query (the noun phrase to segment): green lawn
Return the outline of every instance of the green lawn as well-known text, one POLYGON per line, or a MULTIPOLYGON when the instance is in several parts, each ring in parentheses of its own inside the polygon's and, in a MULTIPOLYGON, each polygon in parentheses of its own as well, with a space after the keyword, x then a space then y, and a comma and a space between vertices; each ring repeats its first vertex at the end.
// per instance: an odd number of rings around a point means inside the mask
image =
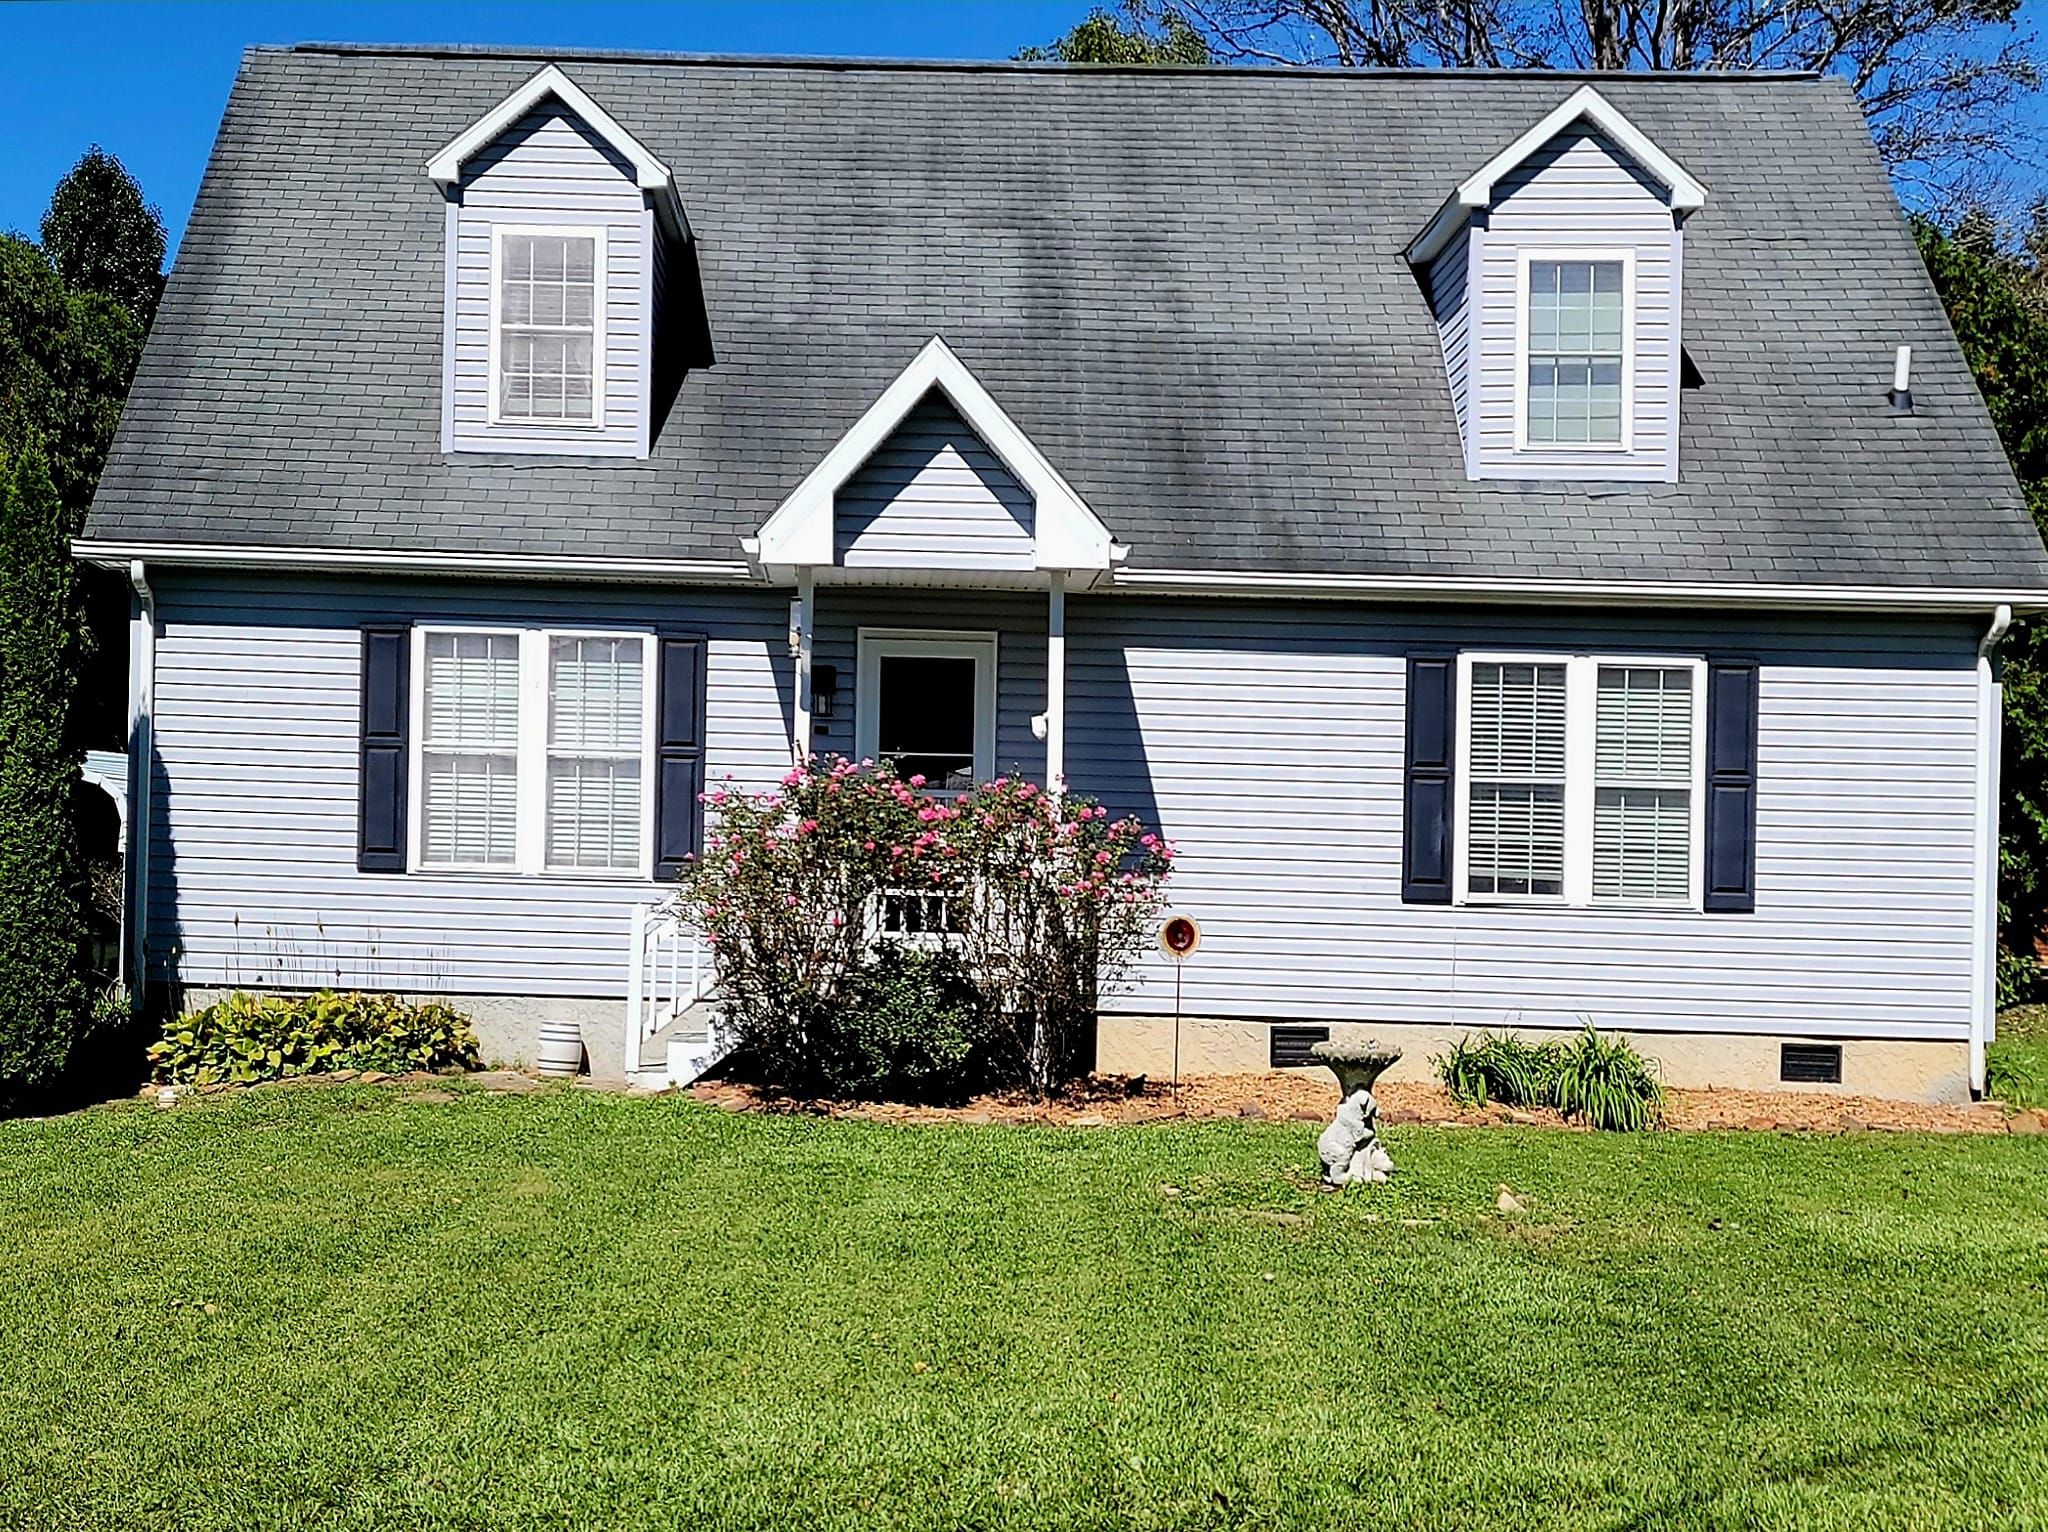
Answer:
POLYGON ((2018 1108, 2048 1108, 2048 1005, 2030 1005, 2009 1009, 1998 1016, 1996 1040, 1991 1043, 1988 1057, 1990 1093, 2018 1108))
POLYGON ((396 1088, 284 1088, 0 1126, 0 1527, 359 1527, 1840 1527, 2048 1525, 2048 1142, 2038 1138, 1792 1137, 1394 1128, 1397 1182, 1331 1198, 1308 1188, 1313 1126, 1226 1122, 1120 1130, 939 1129, 729 1116, 691 1102, 568 1091, 411 1104, 396 1088), (1529 1200, 1525 1215, 1495 1211, 1501 1181, 1529 1200))

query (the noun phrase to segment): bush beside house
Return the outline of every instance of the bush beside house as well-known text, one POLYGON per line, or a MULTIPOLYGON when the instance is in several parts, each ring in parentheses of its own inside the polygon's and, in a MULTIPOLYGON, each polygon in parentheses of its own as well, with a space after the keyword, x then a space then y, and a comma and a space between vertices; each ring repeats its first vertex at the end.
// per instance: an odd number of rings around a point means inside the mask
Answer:
POLYGON ((723 788, 705 795, 714 820, 704 854, 686 867, 678 897, 683 917, 701 931, 717 956, 723 1025, 763 1084, 804 1093, 946 1095, 986 1085, 1044 1092, 1086 1066, 1097 999, 1124 975, 1159 909, 1173 853, 1138 821, 1017 777, 1000 777, 955 796, 925 792, 923 777, 899 778, 890 766, 834 760, 791 772, 776 791, 756 795, 723 788))
POLYGON ((303 1075, 357 1070, 392 1072, 479 1068, 479 1046, 467 1018, 442 1003, 407 1003, 392 997, 322 991, 299 999, 236 993, 168 1023, 162 1038, 148 1050, 158 1081, 181 1084, 253 1083, 303 1075))

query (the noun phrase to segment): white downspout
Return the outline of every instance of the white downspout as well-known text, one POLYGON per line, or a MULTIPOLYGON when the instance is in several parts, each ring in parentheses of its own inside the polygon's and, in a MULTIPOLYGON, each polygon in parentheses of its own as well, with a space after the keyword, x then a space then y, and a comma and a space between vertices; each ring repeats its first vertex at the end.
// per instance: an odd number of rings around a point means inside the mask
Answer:
POLYGON ((1050 573, 1048 616, 1047 662, 1046 755, 1046 785, 1051 792, 1058 794, 1065 792, 1064 732, 1065 728, 1066 655, 1065 615, 1066 611, 1066 578, 1063 571, 1055 570, 1050 573))
POLYGON ((794 651, 796 663, 792 749, 793 763, 801 768, 809 762, 812 746, 812 664, 815 609, 814 572, 809 566, 798 568, 795 613, 794 651))
POLYGON ((1970 1089, 1980 1099, 1986 1089, 1986 1049, 1995 1029, 1997 895, 2002 687, 1994 678, 1991 654, 2011 626, 2013 615, 2010 605, 1998 605, 1976 655, 1977 721, 1975 785, 1975 865, 1973 871, 1973 934, 1969 1036, 1970 1089))
POLYGON ((136 600, 130 621, 129 702, 127 725, 128 785, 126 893, 122 937, 124 972, 132 1008, 140 1011, 147 982, 149 864, 152 826, 153 729, 156 628, 155 602, 143 561, 134 560, 127 569, 136 600))

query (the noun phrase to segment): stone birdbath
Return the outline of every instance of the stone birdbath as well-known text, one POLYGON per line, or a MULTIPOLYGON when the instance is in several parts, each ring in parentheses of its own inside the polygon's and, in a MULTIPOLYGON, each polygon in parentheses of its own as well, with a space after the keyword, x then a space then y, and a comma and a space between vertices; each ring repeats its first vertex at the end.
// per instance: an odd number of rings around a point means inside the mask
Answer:
POLYGON ((1373 1041, 1361 1043, 1326 1041, 1314 1044, 1310 1054, 1336 1074, 1341 1098, 1334 1119, 1317 1140, 1324 1188, 1335 1190, 1351 1184, 1373 1184, 1388 1181, 1395 1166, 1379 1138, 1380 1112, 1371 1089, 1381 1075, 1403 1056, 1401 1049, 1373 1041))

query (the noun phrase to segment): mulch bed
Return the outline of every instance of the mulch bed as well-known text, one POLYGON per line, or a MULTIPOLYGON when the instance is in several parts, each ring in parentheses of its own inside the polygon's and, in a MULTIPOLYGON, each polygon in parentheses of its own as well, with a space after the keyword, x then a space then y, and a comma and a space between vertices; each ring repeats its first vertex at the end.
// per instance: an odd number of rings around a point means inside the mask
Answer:
MULTIPOLYGON (((987 1095, 953 1107, 799 1100, 728 1082, 701 1082, 689 1089, 695 1098, 731 1111, 787 1112, 899 1123, 1088 1127, 1227 1118, 1327 1123, 1336 1104, 1334 1083, 1311 1075, 1274 1073, 1184 1079, 1177 1095, 1166 1082, 1094 1075, 1044 1102, 1012 1094, 987 1095)), ((1667 1091, 1667 1126, 1674 1129, 1823 1132, 1898 1131, 1945 1133, 2040 1133, 2048 1129, 2040 1113, 2010 1113, 1998 1103, 1938 1106, 1845 1095, 1721 1090, 1667 1091)), ((1589 1131, 1548 1111, 1460 1107, 1437 1085, 1386 1081, 1375 1091, 1387 1123, 1456 1126, 1522 1125, 1589 1131)))

